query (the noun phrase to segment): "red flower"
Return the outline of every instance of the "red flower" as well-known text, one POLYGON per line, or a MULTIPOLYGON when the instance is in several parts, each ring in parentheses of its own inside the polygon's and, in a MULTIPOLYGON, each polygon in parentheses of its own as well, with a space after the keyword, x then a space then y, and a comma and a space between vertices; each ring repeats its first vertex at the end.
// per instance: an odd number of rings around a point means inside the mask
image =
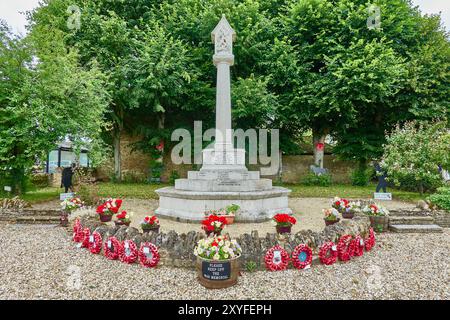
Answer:
POLYGON ((96 210, 96 213, 101 214, 103 214, 106 208, 105 204, 101 204, 103 205, 99 205, 96 210))
POLYGON ((118 220, 119 219, 125 219, 127 214, 127 213, 126 211, 122 211, 119 215, 116 216, 118 220))
POLYGON ((290 225, 296 224, 296 219, 292 216, 288 214, 277 214, 272 218, 279 224, 292 224, 290 225))
POLYGON ((144 222, 148 223, 146 224, 150 223, 151 218, 148 216, 147 216, 144 218, 144 222))

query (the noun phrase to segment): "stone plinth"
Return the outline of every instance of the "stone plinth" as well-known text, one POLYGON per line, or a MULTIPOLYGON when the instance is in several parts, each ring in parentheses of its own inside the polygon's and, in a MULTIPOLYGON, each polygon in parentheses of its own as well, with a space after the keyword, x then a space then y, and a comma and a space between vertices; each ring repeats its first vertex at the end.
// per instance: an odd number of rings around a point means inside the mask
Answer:
POLYGON ((252 222, 265 221, 273 217, 274 214, 282 212, 287 213, 292 213, 288 206, 288 195, 291 191, 285 188, 278 187, 274 187, 270 190, 243 192, 198 192, 194 191, 178 190, 173 187, 166 187, 155 191, 160 195, 159 207, 156 211, 156 215, 174 219, 178 221, 200 221, 204 219, 204 211, 207 210, 223 208, 231 204, 238 204, 241 208, 240 213, 236 215, 235 221, 240 222, 252 222))

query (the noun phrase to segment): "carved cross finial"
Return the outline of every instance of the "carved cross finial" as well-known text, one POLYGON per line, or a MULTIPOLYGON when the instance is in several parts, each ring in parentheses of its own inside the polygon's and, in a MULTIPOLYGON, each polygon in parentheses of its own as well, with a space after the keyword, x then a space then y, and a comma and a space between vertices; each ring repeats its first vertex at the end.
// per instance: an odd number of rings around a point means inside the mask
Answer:
POLYGON ((232 55, 232 50, 233 42, 236 37, 236 33, 230 25, 225 16, 226 15, 222 15, 222 18, 214 29, 211 34, 211 38, 215 45, 215 55, 232 55))

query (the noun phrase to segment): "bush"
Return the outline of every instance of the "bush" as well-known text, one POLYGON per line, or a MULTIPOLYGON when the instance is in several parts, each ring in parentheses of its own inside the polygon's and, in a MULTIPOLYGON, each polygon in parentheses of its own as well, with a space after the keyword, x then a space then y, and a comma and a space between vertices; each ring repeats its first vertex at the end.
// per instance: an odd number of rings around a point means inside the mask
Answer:
POLYGON ((359 168, 354 170, 353 170, 350 177, 352 185, 357 186, 367 186, 372 177, 375 171, 371 168, 359 168))
POLYGON ((49 185, 49 176, 46 174, 41 173, 37 174, 32 174, 30 178, 30 183, 36 187, 42 188, 50 186, 49 185))
POLYGON ((432 204, 434 204, 440 208, 445 210, 450 211, 450 187, 440 187, 442 188, 438 188, 436 193, 432 195, 427 198, 432 204))
POLYGON ((176 179, 179 179, 180 178, 179 173, 175 170, 173 170, 170 175, 169 179, 169 183, 172 184, 174 184, 176 179))
POLYGON ((330 186, 331 184, 331 175, 329 174, 323 174, 317 175, 312 172, 310 172, 303 178, 302 183, 307 186, 330 186))
MULTIPOLYGON (((402 190, 414 192, 420 192, 419 188, 420 189, 418 184, 414 177, 409 175, 410 176, 407 176, 399 177, 397 187, 402 190)), ((429 193, 436 191, 438 188, 442 186, 443 181, 439 180, 429 179, 425 178, 422 182, 424 192, 428 192, 429 193)))

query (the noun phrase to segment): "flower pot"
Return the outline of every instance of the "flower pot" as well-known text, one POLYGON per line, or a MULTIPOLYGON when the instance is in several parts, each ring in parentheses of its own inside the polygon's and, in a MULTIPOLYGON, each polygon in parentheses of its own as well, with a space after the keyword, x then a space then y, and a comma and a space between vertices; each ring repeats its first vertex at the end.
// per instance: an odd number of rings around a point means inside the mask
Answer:
POLYGON ((118 220, 120 221, 114 221, 115 225, 118 226, 123 226, 121 225, 129 226, 130 224, 130 222, 125 222, 118 220))
POLYGON ((340 218, 336 219, 338 220, 328 220, 324 219, 326 227, 327 226, 332 225, 340 221, 340 218))
POLYGON ((342 215, 343 218, 346 219, 352 219, 354 216, 354 212, 343 212, 342 215))
POLYGON ((100 215, 100 221, 103 222, 108 222, 112 220, 112 215, 100 215))
POLYGON ((369 221, 370 219, 371 226, 375 231, 379 232, 383 232, 388 230, 389 217, 387 216, 369 216, 369 221))
POLYGON ((143 228, 142 226, 143 233, 149 233, 151 231, 157 233, 159 233, 160 226, 155 226, 157 227, 151 227, 143 228))
POLYGON ((276 226, 276 230, 278 234, 282 234, 291 233, 291 230, 292 226, 276 226))
POLYGON ((234 221, 235 215, 226 215, 222 216, 225 217, 226 221, 227 224, 229 225, 234 223, 234 221))
POLYGON ((201 285, 209 289, 220 289, 230 287, 236 284, 237 282, 240 270, 239 261, 239 257, 233 259, 221 260, 211 260, 197 257, 197 261, 196 265, 198 280, 201 285))
POLYGON ((63 227, 67 227, 69 222, 68 219, 69 212, 63 211, 62 210, 60 217, 60 225, 63 227))

